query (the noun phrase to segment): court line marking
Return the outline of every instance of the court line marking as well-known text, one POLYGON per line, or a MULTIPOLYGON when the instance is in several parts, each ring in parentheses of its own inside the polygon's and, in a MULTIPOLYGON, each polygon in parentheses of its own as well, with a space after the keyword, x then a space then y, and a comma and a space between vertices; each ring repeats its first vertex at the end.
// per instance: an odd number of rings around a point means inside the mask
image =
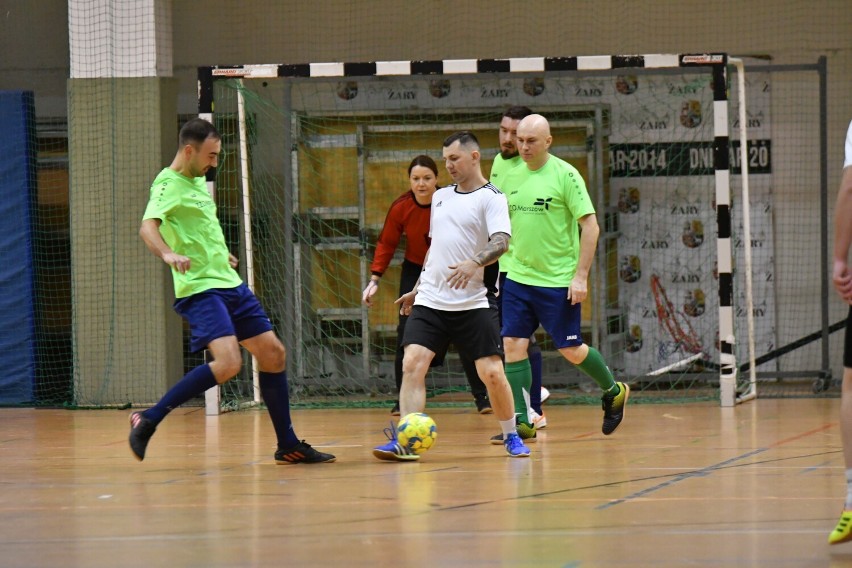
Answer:
POLYGON ((706 467, 681 474, 661 483, 626 496, 595 507, 596 510, 604 510, 612 507, 656 492, 688 479, 707 476, 734 463, 765 452, 772 449, 826 430, 836 425, 836 421, 782 440, 777 441, 764 447, 753 450, 740 455, 706 467))

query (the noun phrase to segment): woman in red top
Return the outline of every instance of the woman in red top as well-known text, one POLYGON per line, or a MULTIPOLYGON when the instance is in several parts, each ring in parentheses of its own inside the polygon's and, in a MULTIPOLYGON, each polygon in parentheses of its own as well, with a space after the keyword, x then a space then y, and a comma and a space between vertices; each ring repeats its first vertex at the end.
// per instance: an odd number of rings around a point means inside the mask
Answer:
MULTIPOLYGON (((368 307, 372 305, 372 299, 378 289, 378 283, 391 261, 403 234, 407 236, 400 280, 399 297, 412 290, 420 275, 429 245, 429 234, 432 197, 437 188, 438 169, 433 159, 425 155, 417 155, 408 166, 410 190, 400 196, 392 203, 377 241, 375 254, 371 267, 371 277, 362 294, 362 300, 368 307)), ((492 412, 486 389, 476 373, 475 366, 465 356, 461 358, 479 412, 483 414, 492 412)), ((394 368, 397 393, 402 383, 403 338, 405 326, 408 316, 400 315, 397 331, 397 349, 394 368)), ((398 402, 392 410, 392 415, 400 415, 398 402)), ((443 357, 436 357, 439 365, 443 357)))

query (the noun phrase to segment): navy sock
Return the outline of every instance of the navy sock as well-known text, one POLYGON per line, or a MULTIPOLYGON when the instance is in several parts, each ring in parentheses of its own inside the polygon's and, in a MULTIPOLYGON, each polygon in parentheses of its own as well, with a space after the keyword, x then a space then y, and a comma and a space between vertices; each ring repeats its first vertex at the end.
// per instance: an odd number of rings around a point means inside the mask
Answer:
POLYGON ((537 414, 542 414, 541 401, 542 374, 543 364, 543 359, 541 351, 539 347, 535 345, 528 350, 528 355, 532 373, 532 378, 530 394, 530 406, 537 414))
POLYGON ((277 438, 278 448, 290 448, 300 442, 294 431, 290 415, 288 384, 286 370, 278 373, 259 372, 259 383, 261 394, 269 413, 277 438))
POLYGON ((143 416, 159 424, 169 412, 191 399, 203 393, 217 384, 216 380, 208 364, 204 364, 193 369, 181 378, 160 400, 155 406, 143 412, 143 416))

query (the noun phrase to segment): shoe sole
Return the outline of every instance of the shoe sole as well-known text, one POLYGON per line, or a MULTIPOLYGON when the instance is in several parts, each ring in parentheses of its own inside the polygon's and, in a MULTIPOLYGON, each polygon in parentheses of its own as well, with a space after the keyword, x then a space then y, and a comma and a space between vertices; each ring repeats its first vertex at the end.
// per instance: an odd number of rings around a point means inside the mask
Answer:
MULTIPOLYGON (((498 439, 491 438, 490 443, 493 445, 502 445, 503 441, 502 437, 498 439)), ((530 443, 535 443, 536 441, 536 437, 531 437, 533 438, 521 438, 522 440, 525 444, 530 443)))
POLYGON ((478 411, 481 415, 493 414, 493 408, 489 407, 485 408, 484 408, 478 411))
POLYGON ((385 461, 400 461, 404 462, 411 461, 416 461, 420 459, 420 456, 416 454, 412 455, 401 456, 393 452, 384 451, 376 449, 373 449, 373 454, 377 459, 385 461))
POLYGON ((829 540, 828 544, 831 545, 835 545, 844 543, 849 542, 852 538, 852 533, 846 535, 840 539, 836 540, 829 540))
POLYGON ((278 465, 297 465, 304 464, 308 465, 326 463, 331 463, 336 461, 336 457, 332 457, 332 458, 324 460, 318 461, 292 461, 280 460, 276 459, 275 462, 278 465))
POLYGON ((507 452, 507 456, 509 457, 516 458, 528 458, 530 455, 530 453, 516 454, 512 454, 507 452))

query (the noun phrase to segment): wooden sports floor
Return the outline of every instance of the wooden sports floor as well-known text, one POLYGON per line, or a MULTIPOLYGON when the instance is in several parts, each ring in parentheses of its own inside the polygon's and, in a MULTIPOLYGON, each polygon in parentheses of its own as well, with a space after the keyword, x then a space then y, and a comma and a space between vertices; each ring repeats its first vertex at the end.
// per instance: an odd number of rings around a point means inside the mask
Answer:
POLYGON ((852 567, 852 543, 830 547, 825 542, 839 515, 845 488, 838 424, 839 399, 757 400, 729 410, 712 403, 631 405, 619 430, 608 438, 600 434, 601 408, 589 406, 545 406, 549 426, 540 434, 530 459, 511 459, 487 439, 498 431, 495 417, 477 415, 472 407, 430 409, 439 429, 438 444, 417 463, 380 462, 370 455, 389 420, 388 409, 294 410, 297 434, 339 458, 335 464, 280 466, 273 463, 274 435, 264 411, 248 410, 207 418, 201 409, 180 409, 167 418, 151 441, 145 462, 136 462, 126 445, 128 411, 21 409, 0 409, 0 566, 161 567, 309 566, 586 568, 591 567, 852 567))

